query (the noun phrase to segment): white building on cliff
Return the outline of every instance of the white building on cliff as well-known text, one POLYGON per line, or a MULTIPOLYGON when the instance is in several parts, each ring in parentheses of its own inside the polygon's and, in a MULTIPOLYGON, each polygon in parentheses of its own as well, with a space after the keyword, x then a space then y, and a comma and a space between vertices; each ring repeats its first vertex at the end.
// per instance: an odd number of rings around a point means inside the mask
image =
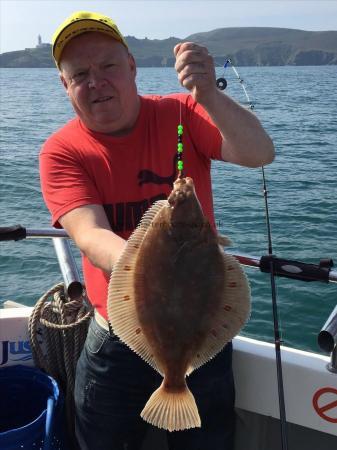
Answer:
POLYGON ((42 38, 40 34, 38 36, 38 45, 37 43, 36 48, 41 48, 50 47, 50 44, 48 43, 44 43, 42 42, 42 38))

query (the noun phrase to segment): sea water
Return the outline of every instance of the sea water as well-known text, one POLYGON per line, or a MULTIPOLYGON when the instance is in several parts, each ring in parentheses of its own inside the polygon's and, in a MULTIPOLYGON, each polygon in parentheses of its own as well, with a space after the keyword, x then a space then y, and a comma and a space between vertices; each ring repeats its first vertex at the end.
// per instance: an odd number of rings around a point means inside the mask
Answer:
MULTIPOLYGON (((266 168, 273 250, 277 256, 316 264, 323 258, 337 259, 337 66, 315 67, 246 67, 238 68, 258 117, 274 141, 277 156, 274 162, 266 168)), ((0 109, 1 117, 0 140, 0 183, 1 187, 0 226, 19 224, 28 228, 49 228, 50 218, 41 196, 38 169, 38 155, 42 144, 49 135, 73 116, 73 112, 55 69, 0 69, 0 109)), ((233 245, 228 251, 260 257, 268 253, 268 246, 261 173, 261 169, 252 169, 216 162, 212 166, 215 212, 219 231, 231 238, 233 245)), ((51 239, 29 239, 21 241, 0 243, 0 304, 8 298, 32 306, 44 292, 62 279, 51 239)), ((317 335, 337 302, 337 285, 317 282, 305 282, 277 278, 277 298, 282 338, 286 346, 319 352, 317 335)), ((252 315, 242 334, 248 336, 269 341, 273 341, 273 323, 271 301, 270 276, 255 269, 246 268, 252 291, 252 315)), ((137 77, 140 94, 182 91, 173 68, 139 68, 137 77)), ((239 102, 247 105, 247 100, 234 72, 229 68, 217 68, 218 76, 225 75, 228 82, 227 93, 239 102)), ((72 246, 76 259, 80 265, 79 251, 72 246)))

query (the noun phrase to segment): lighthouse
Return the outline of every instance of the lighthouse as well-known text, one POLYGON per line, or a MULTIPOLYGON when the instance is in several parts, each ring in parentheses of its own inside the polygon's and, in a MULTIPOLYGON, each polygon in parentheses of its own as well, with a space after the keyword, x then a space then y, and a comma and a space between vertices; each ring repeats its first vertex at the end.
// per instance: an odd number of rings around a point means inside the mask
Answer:
POLYGON ((40 34, 38 36, 38 42, 36 46, 36 48, 46 48, 51 46, 51 44, 45 43, 42 42, 42 38, 40 34))

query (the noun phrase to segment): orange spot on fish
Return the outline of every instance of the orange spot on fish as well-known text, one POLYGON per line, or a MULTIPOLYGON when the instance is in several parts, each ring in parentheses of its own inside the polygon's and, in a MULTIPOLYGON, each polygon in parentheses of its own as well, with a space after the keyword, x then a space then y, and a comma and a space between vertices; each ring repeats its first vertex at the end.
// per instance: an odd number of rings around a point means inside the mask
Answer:
POLYGON ((141 332, 141 328, 137 328, 135 331, 136 334, 140 334, 141 332))
POLYGON ((130 300, 130 296, 129 295, 125 295, 123 298, 124 301, 126 301, 130 300))
POLYGON ((225 306, 224 304, 224 310, 229 311, 233 310, 232 309, 232 307, 231 306, 226 304, 225 306))
POLYGON ((125 267, 124 265, 124 270, 126 271, 130 271, 131 269, 131 267, 126 265, 125 267))
POLYGON ((228 287, 236 287, 237 285, 237 283, 235 282, 229 282, 228 285, 228 287))
POLYGON ((234 266, 227 266, 227 270, 229 271, 234 270, 234 266))

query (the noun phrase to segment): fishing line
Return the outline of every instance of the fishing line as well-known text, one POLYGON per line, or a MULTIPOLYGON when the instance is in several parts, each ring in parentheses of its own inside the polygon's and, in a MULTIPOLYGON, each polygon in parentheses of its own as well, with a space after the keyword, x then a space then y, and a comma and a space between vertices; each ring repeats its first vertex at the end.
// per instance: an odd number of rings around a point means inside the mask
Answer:
POLYGON ((178 178, 182 178, 183 176, 183 168, 184 166, 182 158, 183 148, 183 135, 182 114, 182 104, 180 101, 179 114, 179 123, 177 127, 178 140, 177 147, 177 162, 178 178))
MULTIPOLYGON (((275 276, 274 259, 272 243, 272 237, 269 212, 267 184, 265 174, 264 167, 262 166, 263 193, 267 231, 268 243, 268 252, 270 269, 271 291, 274 329, 274 339, 276 360, 278 391, 280 420, 281 428, 281 436, 282 450, 288 450, 286 413, 284 394, 284 387, 282 369, 281 348, 280 348, 282 341, 280 337, 280 332, 278 316, 277 299, 275 276)), ((225 77, 226 67, 231 66, 231 67, 243 90, 248 103, 249 109, 254 110, 254 105, 250 99, 243 80, 240 76, 237 70, 232 63, 228 58, 223 66, 224 69, 223 76, 216 80, 217 87, 221 90, 226 89, 228 83, 225 77)))
POLYGON ((216 82, 217 86, 220 90, 225 90, 228 84, 226 79, 225 76, 226 69, 229 65, 231 67, 235 75, 243 90, 248 103, 249 108, 252 110, 254 109, 254 105, 251 101, 243 79, 240 76, 237 70, 233 64, 232 63, 231 59, 228 58, 223 66, 224 70, 222 77, 218 78, 217 78, 216 82))

